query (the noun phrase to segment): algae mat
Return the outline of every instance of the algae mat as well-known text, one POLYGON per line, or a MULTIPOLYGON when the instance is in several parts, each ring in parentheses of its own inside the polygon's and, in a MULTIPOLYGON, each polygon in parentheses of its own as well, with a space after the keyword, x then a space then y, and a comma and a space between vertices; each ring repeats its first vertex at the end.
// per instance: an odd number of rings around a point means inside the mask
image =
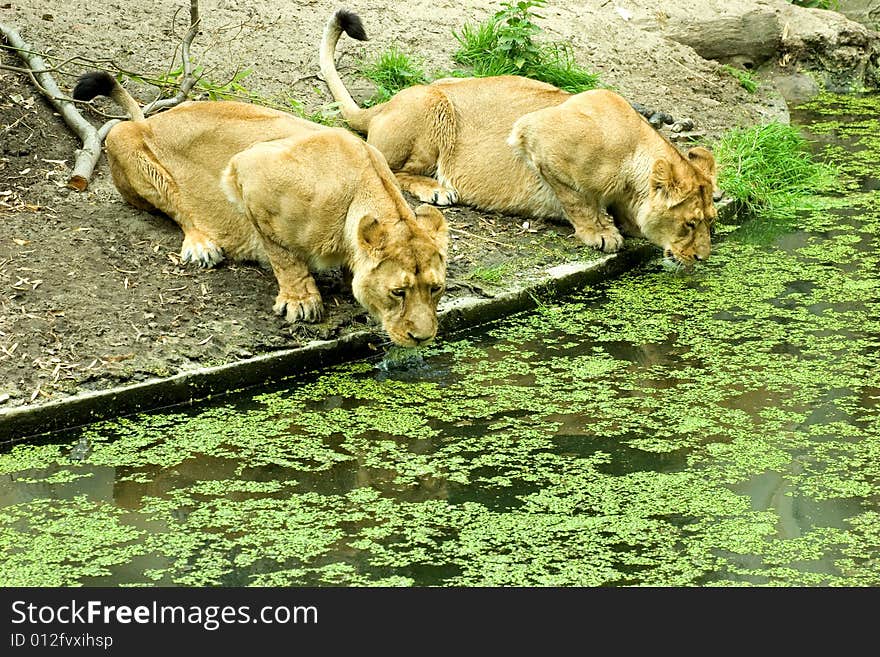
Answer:
POLYGON ((101 423, 48 443, 16 446, 0 455, 0 543, 3 553, 2 585, 567 586, 880 586, 880 262, 880 183, 870 172, 880 167, 876 99, 832 101, 806 115, 825 152, 841 164, 843 193, 816 200, 814 209, 785 224, 754 220, 721 226, 717 251, 695 274, 685 275, 651 264, 567 300, 543 299, 537 310, 491 325, 480 335, 438 343, 422 364, 387 370, 367 361, 336 367, 279 388, 190 410, 101 423))

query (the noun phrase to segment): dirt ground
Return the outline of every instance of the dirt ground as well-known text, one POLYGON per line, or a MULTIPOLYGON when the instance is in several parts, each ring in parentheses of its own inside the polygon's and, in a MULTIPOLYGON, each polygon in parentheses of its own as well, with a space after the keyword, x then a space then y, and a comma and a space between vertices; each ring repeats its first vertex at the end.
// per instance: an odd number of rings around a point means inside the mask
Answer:
MULTIPOLYGON (((113 187, 103 158, 87 191, 79 193, 64 187, 80 143, 23 74, 0 68, 0 409, 55 400, 81 392, 233 361, 362 328, 369 320, 335 272, 318 276, 329 317, 321 325, 292 327, 270 313, 277 286, 270 270, 228 262, 210 271, 179 264, 181 232, 167 217, 147 214, 125 204, 113 187)), ((543 11, 546 36, 573 43, 580 63, 628 98, 692 120, 708 141, 732 126, 751 124, 785 112, 774 92, 747 94, 737 83, 689 49, 647 33, 636 36, 608 2, 555 2, 543 11)), ((202 3, 203 27, 192 52, 212 80, 228 80, 236 70, 249 69, 246 88, 267 98, 295 98, 311 111, 332 101, 317 73, 317 46, 324 23, 338 5, 330 2, 275 3, 267 1, 214 0, 202 3)), ((119 3, 114 0, 22 0, 0 3, 0 21, 13 27, 54 65, 75 56, 112 62, 130 71, 159 77, 169 68, 187 12, 186 2, 119 3)), ((453 207, 445 211, 453 236, 446 301, 461 295, 490 294, 517 277, 558 263, 596 257, 572 239, 569 225, 534 222, 523 228, 524 219, 453 207)), ((338 50, 341 72, 358 100, 372 93, 369 83, 356 77, 356 63, 392 45, 423 58, 428 71, 450 70, 456 43, 450 32, 468 21, 482 21, 499 8, 495 2, 442 2, 354 3, 348 6, 362 16, 372 39, 364 44, 343 39, 338 50)), ((77 75, 91 67, 87 61, 67 63, 54 75, 62 91, 69 92, 77 75)), ((0 51, 0 65, 20 66, 12 53, 0 51)), ((150 87, 131 87, 142 101, 152 100, 150 87)))

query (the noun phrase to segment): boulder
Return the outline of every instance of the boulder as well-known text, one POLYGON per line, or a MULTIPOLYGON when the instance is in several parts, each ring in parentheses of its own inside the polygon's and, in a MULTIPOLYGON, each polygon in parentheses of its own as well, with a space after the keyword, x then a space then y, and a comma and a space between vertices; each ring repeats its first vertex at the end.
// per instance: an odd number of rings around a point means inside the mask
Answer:
POLYGON ((866 26, 873 30, 880 30, 880 0, 839 0, 837 4, 837 10, 849 18, 866 26))
POLYGON ((672 1, 643 0, 637 3, 627 3, 633 22, 648 31, 655 32, 671 40, 690 46, 702 57, 751 69, 767 68, 780 75, 806 71, 813 73, 825 88, 835 91, 851 91, 877 86, 877 64, 880 53, 880 34, 836 11, 800 7, 785 0, 708 0, 699 4, 672 1))
POLYGON ((755 0, 709 0, 699 3, 673 2, 642 2, 637 10, 633 11, 633 22, 643 29, 659 33, 666 38, 690 46, 702 57, 727 63, 732 62, 744 64, 747 69, 757 67, 778 53, 782 37, 778 3, 755 0))
POLYGON ((819 9, 807 9, 784 2, 780 17, 783 28, 779 66, 784 69, 803 69, 814 72, 827 90, 844 93, 877 86, 877 66, 880 53, 880 34, 838 12, 819 9))

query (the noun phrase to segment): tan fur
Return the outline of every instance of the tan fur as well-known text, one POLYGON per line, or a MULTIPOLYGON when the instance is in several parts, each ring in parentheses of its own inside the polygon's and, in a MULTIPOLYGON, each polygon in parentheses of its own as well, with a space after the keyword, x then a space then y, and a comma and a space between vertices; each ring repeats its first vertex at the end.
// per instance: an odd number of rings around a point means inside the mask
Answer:
POLYGON ((604 213, 607 205, 628 234, 645 237, 682 260, 708 256, 708 222, 713 217, 714 159, 708 149, 693 149, 695 166, 656 131, 626 101, 609 91, 574 95, 542 82, 516 76, 481 78, 450 78, 404 89, 387 102, 364 110, 357 106, 345 88, 334 65, 334 50, 341 32, 337 13, 328 22, 320 50, 321 71, 347 122, 383 154, 403 189, 425 202, 441 205, 460 203, 487 210, 544 218, 566 218, 575 226, 577 238, 608 253, 619 249, 624 240, 613 220, 604 213), (681 217, 690 213, 695 220, 699 211, 707 221, 700 224, 700 246, 689 247, 690 237, 682 234, 681 217), (667 178, 672 188, 649 184, 661 179, 651 174, 654 161, 667 161, 674 175, 667 178), (526 142, 512 130, 519 120, 530 126, 526 142), (565 129, 553 127, 550 115, 565 123, 565 129), (653 200, 649 206, 643 202, 645 195, 653 200), (661 195, 670 206, 661 208, 661 195), (536 113, 533 123, 524 117, 536 113), (708 201, 703 194, 708 183, 708 201), (602 176, 592 175, 601 168, 602 176))
POLYGON ((254 260, 269 266, 259 236, 250 222, 227 201, 219 187, 220 174, 231 156, 259 142, 322 128, 315 124, 278 111, 245 103, 224 102, 189 102, 142 120, 127 121, 114 126, 106 137, 105 146, 113 181, 120 194, 133 206, 147 210, 159 210, 173 219, 183 229, 184 239, 180 254, 185 263, 214 266, 227 257, 238 260, 254 260))
MULTIPOLYGON (((188 102, 164 113, 115 125, 106 138, 106 149, 115 186, 128 202, 141 209, 162 211, 184 230, 181 260, 213 267, 225 257, 259 262, 274 269, 280 290, 274 309, 289 321, 316 321, 322 316, 322 300, 309 270, 340 265, 352 270, 354 296, 377 318, 394 342, 411 347, 434 338, 437 329, 436 306, 444 288, 447 229, 439 210, 426 206, 412 213, 384 160, 359 138, 343 129, 329 128, 284 113, 243 102, 188 102), (403 291, 403 298, 394 296, 391 291, 403 291)), ((138 105, 118 84, 110 95, 129 109, 138 105)))

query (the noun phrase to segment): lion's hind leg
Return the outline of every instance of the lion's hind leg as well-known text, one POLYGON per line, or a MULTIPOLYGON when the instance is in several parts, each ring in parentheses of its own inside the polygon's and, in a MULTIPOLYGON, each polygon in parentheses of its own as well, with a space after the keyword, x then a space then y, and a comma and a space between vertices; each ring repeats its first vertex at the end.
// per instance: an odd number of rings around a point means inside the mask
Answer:
POLYGON ((524 149, 523 155, 544 183, 550 188, 562 207, 566 216, 575 229, 575 237, 587 245, 606 253, 617 252, 622 246, 625 240, 613 220, 605 211, 601 200, 593 194, 579 189, 563 174, 554 168, 552 161, 547 162, 535 153, 524 149))
MULTIPOLYGON (((206 228, 211 223, 199 219, 197 213, 188 207, 173 177, 151 152, 133 128, 120 134, 115 131, 108 136, 107 151, 114 185, 125 200, 136 208, 149 211, 160 211, 175 221, 185 234, 180 253, 182 262, 197 264, 203 267, 213 267, 224 259, 223 249, 206 228)), ((123 123, 118 128, 136 127, 129 123, 123 123)))
POLYGON ((459 194, 448 181, 444 180, 441 170, 441 162, 454 147, 456 131, 455 112, 450 102, 441 91, 427 87, 412 87, 403 91, 379 114, 371 122, 367 141, 383 155, 402 189, 418 198, 421 202, 444 206, 453 205, 459 201, 459 194))
POLYGON ((209 222, 199 220, 196 213, 188 207, 174 179, 159 162, 143 153, 137 153, 138 163, 147 194, 142 193, 152 204, 173 219, 183 231, 184 237, 180 252, 181 261, 185 264, 194 264, 207 268, 215 266, 224 260, 223 249, 204 227, 209 222))

